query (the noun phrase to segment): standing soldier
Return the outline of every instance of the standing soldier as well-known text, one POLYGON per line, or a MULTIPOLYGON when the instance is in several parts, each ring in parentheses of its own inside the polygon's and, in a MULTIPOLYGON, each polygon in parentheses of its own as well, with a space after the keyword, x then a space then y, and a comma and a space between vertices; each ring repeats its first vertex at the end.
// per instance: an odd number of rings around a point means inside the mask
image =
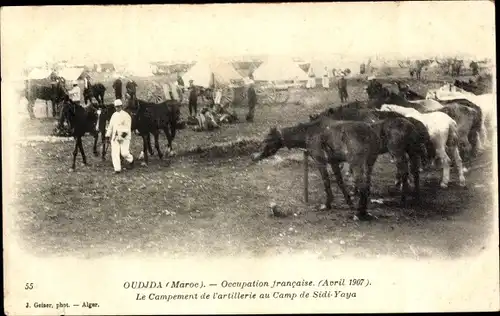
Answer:
POLYGON ((251 75, 249 85, 247 92, 249 111, 245 119, 249 122, 253 122, 254 118, 255 107, 257 103, 257 95, 255 89, 253 78, 251 75))
POLYGON ((180 88, 182 92, 183 94, 185 90, 185 84, 181 76, 180 77, 180 73, 177 73, 177 81, 178 85, 180 88))
POLYGON ((88 100, 91 104, 92 100, 91 85, 90 81, 90 77, 87 73, 84 77, 84 88, 83 93, 85 106, 86 105, 88 104, 88 100))
POLYGON ((73 87, 69 92, 69 97, 71 102, 76 105, 80 105, 81 101, 81 90, 79 86, 77 81, 73 81, 73 87))
POLYGON ((307 83, 307 88, 311 88, 312 89, 316 87, 316 80, 314 71, 311 65, 308 71, 308 75, 309 79, 307 83))
POLYGON ((112 163, 114 168, 115 173, 120 173, 122 169, 120 157, 121 156, 129 163, 129 167, 132 168, 134 163, 134 159, 129 150, 131 138, 131 117, 127 112, 122 110, 122 101, 118 99, 114 101, 115 111, 111 117, 109 123, 106 133, 107 142, 110 142, 111 148, 112 163))
POLYGON ((339 95, 342 103, 346 101, 347 101, 348 97, 347 88, 347 81, 345 78, 345 74, 343 71, 341 74, 341 78, 339 79, 338 84, 339 95))
POLYGON ((117 74, 116 79, 113 84, 113 88, 115 92, 115 99, 120 100, 122 100, 123 96, 122 91, 122 82, 120 79, 120 75, 119 77, 117 74))
POLYGON ((324 73, 322 79, 322 84, 323 88, 328 89, 329 89, 329 76, 328 67, 325 67, 324 69, 324 73))
POLYGON ((197 89, 194 85, 193 80, 189 80, 189 98, 188 102, 189 108, 189 115, 192 116, 196 116, 197 112, 198 93, 197 89))

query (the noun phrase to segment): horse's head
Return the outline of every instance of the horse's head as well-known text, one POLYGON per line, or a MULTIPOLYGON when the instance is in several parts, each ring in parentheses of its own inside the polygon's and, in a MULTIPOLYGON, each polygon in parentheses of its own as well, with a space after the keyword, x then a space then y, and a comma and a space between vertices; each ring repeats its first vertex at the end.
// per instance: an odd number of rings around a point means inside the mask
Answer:
POLYGON ((251 157, 253 161, 258 161, 273 155, 283 146, 283 140, 281 132, 275 127, 272 127, 268 133, 262 143, 260 152, 254 153, 251 157))
POLYGON ((329 108, 319 113, 311 114, 309 116, 310 121, 313 121, 323 116, 329 116, 334 114, 334 110, 333 108, 329 108))

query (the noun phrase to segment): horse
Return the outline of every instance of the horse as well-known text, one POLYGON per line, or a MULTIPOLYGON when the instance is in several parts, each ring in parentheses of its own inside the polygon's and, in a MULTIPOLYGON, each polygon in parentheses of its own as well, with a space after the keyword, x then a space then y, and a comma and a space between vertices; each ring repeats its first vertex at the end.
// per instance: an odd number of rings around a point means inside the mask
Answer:
POLYGON ((450 177, 450 159, 446 151, 447 147, 451 154, 456 165, 459 177, 459 185, 463 187, 465 184, 465 179, 463 170, 462 159, 460 155, 458 147, 459 143, 458 129, 457 124, 453 119, 443 112, 439 112, 421 113, 414 109, 391 104, 385 104, 379 109, 382 111, 393 111, 404 115, 407 117, 413 117, 421 121, 427 128, 436 149, 436 155, 442 161, 443 171, 442 179, 440 184, 441 188, 447 188, 450 177))
POLYGON ((426 98, 420 100, 410 101, 399 95, 388 91, 383 91, 381 96, 384 100, 384 104, 393 104, 409 108, 412 108, 422 113, 438 110, 444 106, 437 101, 430 99, 424 99, 426 98))
POLYGON ((313 121, 283 128, 279 130, 275 127, 271 128, 261 145, 261 150, 251 155, 252 162, 258 161, 273 155, 282 147, 293 148, 302 148, 307 150, 316 163, 323 180, 326 196, 325 204, 321 205, 320 209, 330 209, 333 201, 330 179, 327 169, 327 164, 329 163, 335 175, 336 180, 349 207, 354 208, 351 198, 346 189, 340 169, 340 163, 345 162, 349 163, 355 178, 355 184, 359 197, 356 218, 363 220, 371 219, 372 215, 367 212, 367 208, 370 191, 372 171, 380 149, 380 140, 373 129, 367 124, 363 122, 347 121, 336 121, 323 116, 313 121))
POLYGON ((56 105, 62 102, 67 94, 66 90, 61 82, 58 82, 49 86, 37 83, 25 81, 25 96, 28 101, 27 108, 31 119, 35 118, 33 109, 36 99, 44 100, 47 104, 47 101, 51 101, 52 105, 52 114, 55 118, 57 114, 57 109, 56 105))
POLYGON ((75 147, 73 153, 73 159, 70 171, 75 171, 76 158, 79 150, 82 156, 83 164, 87 166, 87 162, 82 143, 82 138, 88 131, 94 138, 94 156, 99 156, 95 145, 97 140, 98 134, 95 127, 98 121, 98 117, 96 109, 92 106, 85 108, 79 104, 71 103, 66 99, 64 102, 58 125, 58 128, 62 128, 64 120, 67 120, 73 128, 72 135, 75 139, 75 147))
POLYGON ((480 113, 481 117, 481 125, 479 141, 479 147, 488 146, 488 133, 494 128, 493 124, 496 118, 496 96, 492 93, 480 95, 475 95, 448 83, 437 89, 433 89, 428 91, 426 98, 438 100, 440 102, 458 102, 462 104, 470 106, 480 113))
MULTIPOLYGON (((447 114, 458 123, 460 139, 465 139, 461 136, 467 135, 468 142, 463 143, 461 149, 466 151, 460 154, 471 151, 470 155, 475 156, 478 151, 482 150, 481 145, 478 141, 479 134, 481 130, 482 111, 477 105, 465 99, 458 99, 454 100, 441 100, 437 101, 442 105, 442 108, 433 111, 440 111, 447 114)), ((425 97, 407 88, 404 92, 405 98, 414 102, 422 101, 425 97)), ((434 112, 432 111, 428 111, 423 113, 434 112)))
POLYGON ((421 160, 425 162, 429 161, 428 147, 431 155, 435 155, 433 146, 428 133, 424 125, 419 121, 412 118, 407 118, 398 113, 372 110, 366 110, 346 109, 342 106, 335 108, 331 108, 317 115, 310 115, 311 121, 321 116, 327 116, 330 118, 338 120, 348 120, 363 121, 370 124, 377 133, 381 141, 381 146, 379 154, 390 153, 392 158, 396 161, 397 171, 397 178, 396 185, 402 184, 402 190, 401 203, 405 206, 408 192, 408 157, 410 161, 410 168, 415 184, 414 196, 417 201, 420 195, 419 184, 420 164, 421 160))
POLYGON ((163 153, 161 152, 158 140, 159 136, 159 131, 163 129, 168 141, 167 151, 169 155, 174 155, 172 148, 172 143, 176 135, 178 121, 180 116, 180 111, 181 103, 175 100, 168 100, 161 103, 151 103, 138 99, 129 99, 129 105, 124 109, 132 115, 132 130, 138 130, 143 139, 143 147, 144 161, 142 165, 148 165, 148 151, 151 147, 150 142, 150 134, 153 134, 155 142, 155 147, 158 153, 159 158, 163 159, 163 153))
POLYGON ((89 100, 92 104, 92 98, 95 98, 99 105, 104 106, 104 97, 106 89, 104 85, 101 83, 98 83, 94 84, 90 84, 88 88, 84 90, 84 102, 86 105, 89 100))

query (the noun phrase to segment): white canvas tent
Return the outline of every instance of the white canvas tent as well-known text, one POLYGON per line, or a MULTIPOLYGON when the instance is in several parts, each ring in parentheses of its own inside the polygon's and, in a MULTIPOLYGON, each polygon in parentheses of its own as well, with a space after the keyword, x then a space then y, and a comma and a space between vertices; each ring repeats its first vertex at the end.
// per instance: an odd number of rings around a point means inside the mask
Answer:
POLYGON ((254 80, 261 81, 298 81, 296 80, 304 81, 308 79, 306 72, 301 69, 296 62, 294 62, 290 59, 272 58, 265 61, 260 67, 255 70, 253 74, 254 80))
POLYGON ((84 68, 65 68, 58 71, 58 76, 62 77, 63 78, 67 81, 73 81, 78 80, 83 73, 84 72, 84 68))
POLYGON ((194 84, 198 86, 208 87, 213 85, 218 86, 232 86, 232 83, 236 81, 242 81, 243 77, 235 70, 233 66, 227 63, 221 62, 215 62, 199 61, 190 69, 182 76, 185 83, 188 84, 189 80, 193 80, 194 84))
POLYGON ((46 79, 51 75, 52 71, 52 70, 44 68, 33 68, 29 73, 27 77, 27 79, 39 80, 40 79, 46 79))
POLYGON ((149 77, 154 76, 152 65, 148 63, 134 63, 126 65, 124 73, 126 75, 138 77, 149 77))

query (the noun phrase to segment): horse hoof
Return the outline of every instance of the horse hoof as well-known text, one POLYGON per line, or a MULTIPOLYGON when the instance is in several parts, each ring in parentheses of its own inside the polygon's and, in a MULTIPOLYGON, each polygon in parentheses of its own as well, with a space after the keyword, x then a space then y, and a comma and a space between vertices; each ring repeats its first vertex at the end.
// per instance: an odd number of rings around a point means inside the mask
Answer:
POLYGON ((75 168, 71 168, 70 167, 69 172, 74 172, 75 170, 75 168))
POLYGON ((142 161, 141 166, 143 166, 147 167, 147 163, 143 162, 142 161))
POLYGON ((462 169, 464 173, 467 173, 469 171, 466 167, 462 167, 464 168, 462 169))
POLYGON ((423 172, 425 170, 423 168, 419 168, 419 172, 423 172))
POLYGON ((143 159, 144 157, 144 153, 142 150, 138 158, 139 159, 143 159))
POLYGON ((440 185, 441 188, 445 189, 449 186, 445 183, 441 182, 440 185))
POLYGON ((461 187, 465 187, 466 185, 466 180, 464 179, 460 179, 459 182, 459 186, 461 187))
POLYGON ((376 219, 376 217, 369 213, 359 213, 353 216, 353 218, 354 221, 367 221, 371 220, 376 219))

